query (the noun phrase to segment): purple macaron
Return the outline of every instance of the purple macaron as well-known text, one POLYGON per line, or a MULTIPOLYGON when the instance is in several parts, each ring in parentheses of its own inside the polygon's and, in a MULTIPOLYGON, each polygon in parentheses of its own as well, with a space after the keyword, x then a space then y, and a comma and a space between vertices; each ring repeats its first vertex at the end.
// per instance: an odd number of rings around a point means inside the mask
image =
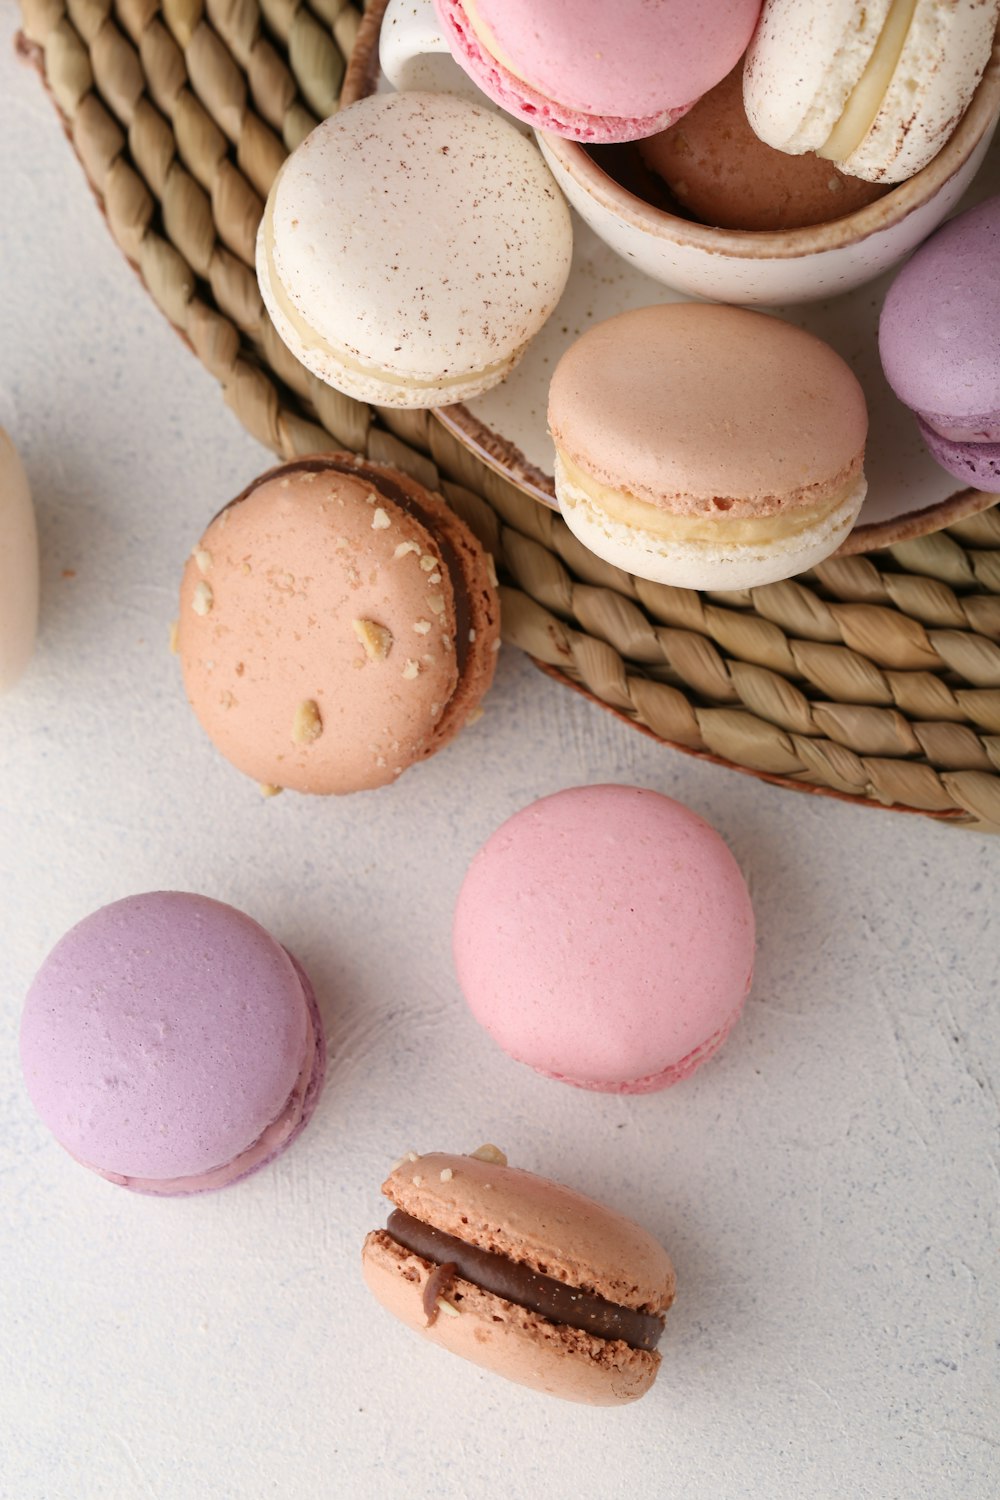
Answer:
POLYGON ((951 220, 926 241, 897 276, 885 300, 879 327, 879 347, 885 376, 898 398, 916 413, 921 431, 934 460, 964 484, 989 493, 1000 493, 1000 196, 994 197, 951 220))
POLYGON ((21 1057, 28 1092, 42 1120, 71 1155, 104 1178, 136 1191, 164 1195, 188 1194, 226 1186, 269 1162, 289 1145, 311 1116, 324 1078, 326 1059, 324 1032, 312 987, 294 958, 255 921, 226 904, 192 893, 160 892, 132 896, 99 909, 71 929, 47 956, 27 995, 21 1029, 21 1057))

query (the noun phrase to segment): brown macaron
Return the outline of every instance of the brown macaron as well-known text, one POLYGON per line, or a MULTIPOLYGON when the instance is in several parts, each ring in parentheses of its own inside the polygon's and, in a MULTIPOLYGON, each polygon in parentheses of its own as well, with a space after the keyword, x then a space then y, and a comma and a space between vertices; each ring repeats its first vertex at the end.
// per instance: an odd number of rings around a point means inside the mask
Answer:
POLYGON ((664 181, 682 208, 696 220, 716 227, 748 231, 783 231, 832 221, 855 212, 885 194, 888 187, 846 175, 833 163, 810 152, 794 156, 774 149, 756 136, 747 119, 743 101, 743 65, 741 61, 726 78, 700 100, 677 124, 639 143, 639 152, 648 169, 664 181))
POLYGON ((387 1310, 434 1343, 508 1379, 561 1398, 594 1405, 619 1405, 641 1398, 654 1382, 662 1358, 655 1349, 675 1293, 675 1275, 668 1255, 643 1228, 570 1189, 533 1174, 508 1167, 502 1152, 490 1145, 470 1155, 408 1154, 393 1170, 381 1189, 395 1206, 385 1228, 369 1233, 363 1248, 363 1270, 368 1287, 387 1310))
POLYGON ((187 695, 197 717, 220 753, 268 791, 286 788, 321 794, 353 792, 390 783, 407 767, 445 746, 469 720, 492 679, 499 639, 499 607, 492 562, 466 525, 439 497, 403 473, 340 452, 295 459, 262 475, 215 518, 191 553, 181 586, 177 641, 187 695))

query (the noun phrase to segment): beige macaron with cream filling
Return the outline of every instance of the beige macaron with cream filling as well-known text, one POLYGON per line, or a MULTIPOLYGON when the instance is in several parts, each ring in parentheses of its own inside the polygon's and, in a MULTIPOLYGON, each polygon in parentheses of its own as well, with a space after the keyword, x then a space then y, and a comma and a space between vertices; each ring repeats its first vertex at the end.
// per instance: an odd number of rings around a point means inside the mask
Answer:
POLYGON ((177 641, 187 695, 196 715, 220 753, 269 792, 286 788, 322 794, 377 788, 448 743, 471 717, 491 682, 499 639, 499 610, 492 563, 468 528, 442 499, 402 473, 339 452, 296 459, 263 475, 213 520, 187 561, 181 588, 177 641))
POLYGON ((868 414, 861 386, 843 359, 821 340, 773 316, 720 305, 679 302, 630 311, 592 327, 562 355, 550 384, 548 418, 555 449, 556 492, 560 510, 573 533, 598 556, 628 572, 664 584, 696 589, 740 589, 776 581, 812 567, 839 546, 853 525, 866 491, 863 466, 868 414))
POLYGON ((767 0, 746 57, 743 94, 749 121, 759 137, 774 148, 793 154, 811 151, 836 163, 845 173, 875 182, 895 183, 906 180, 928 164, 948 140, 969 103, 990 57, 1000 12, 1000 0, 832 0, 767 0))
POLYGON ((471 1156, 409 1153, 394 1169, 381 1190, 396 1205, 386 1227, 366 1236, 362 1269, 371 1291, 390 1312, 434 1343, 513 1381, 569 1400, 598 1405, 618 1405, 637 1399, 651 1387, 661 1362, 655 1347, 675 1292, 675 1275, 667 1253, 642 1227, 564 1186, 509 1166, 497 1147, 483 1147, 471 1156))
POLYGON ((322 122, 286 161, 274 182, 258 232, 256 258, 260 292, 278 335, 302 364, 320 379, 358 400, 399 407, 430 407, 472 398, 506 377, 557 304, 568 275, 573 248, 569 210, 535 145, 496 112, 454 95, 416 92, 368 97, 322 122))

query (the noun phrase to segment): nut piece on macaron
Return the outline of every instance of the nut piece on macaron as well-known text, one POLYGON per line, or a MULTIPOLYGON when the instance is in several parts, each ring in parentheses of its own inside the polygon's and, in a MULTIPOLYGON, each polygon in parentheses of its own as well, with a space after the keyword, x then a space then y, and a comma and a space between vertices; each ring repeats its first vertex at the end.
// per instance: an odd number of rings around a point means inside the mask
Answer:
POLYGON ((528 1172, 509 1167, 500 1149, 488 1145, 469 1155, 406 1153, 381 1188, 394 1205, 385 1228, 368 1233, 363 1250, 363 1272, 370 1290, 388 1311, 432 1342, 510 1380, 561 1398, 591 1405, 620 1405, 642 1397, 654 1382, 662 1358, 656 1349, 675 1290, 674 1269, 664 1249, 640 1226, 568 1188, 528 1172))

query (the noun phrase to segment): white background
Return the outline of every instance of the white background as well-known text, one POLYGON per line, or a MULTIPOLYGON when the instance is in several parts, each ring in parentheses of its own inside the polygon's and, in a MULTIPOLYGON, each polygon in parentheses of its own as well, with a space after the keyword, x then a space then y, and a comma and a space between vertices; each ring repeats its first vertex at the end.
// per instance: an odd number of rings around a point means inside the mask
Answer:
POLYGON ((0 1493, 15 1500, 312 1497, 668 1497, 672 1500, 983 1497, 996 1494, 998 880, 1000 842, 913 818, 794 795, 668 752, 546 679, 506 648, 485 717, 451 749, 385 791, 325 802, 286 795, 268 802, 216 757, 188 711, 167 642, 182 562, 210 515, 270 461, 229 415, 214 384, 167 326, 115 249, 37 78, 12 60, 13 7, 5 1, 0 39, 0 417, 22 450, 37 501, 43 552, 43 629, 33 667, 0 707, 0 1493), (757 978, 744 1020, 717 1059, 675 1090, 639 1099, 596 1097, 537 1077, 500 1054, 467 1014, 449 964, 450 911, 468 859, 501 820, 541 793, 602 779, 633 782, 676 794, 721 829, 749 877, 761 935, 757 978), (333 1050, 326 1091, 309 1131, 274 1167, 220 1195, 161 1202, 115 1189, 73 1164, 32 1115, 16 1058, 19 1008, 35 968, 65 929, 102 902, 155 887, 197 889, 246 909, 296 952, 315 979, 333 1050), (388 1164, 405 1149, 472 1149, 486 1139, 504 1144, 514 1163, 561 1178, 645 1222, 672 1250, 680 1284, 657 1387, 638 1405, 611 1411, 576 1408, 518 1389, 426 1346, 370 1301, 359 1274, 360 1242, 385 1212, 378 1188, 388 1164))

